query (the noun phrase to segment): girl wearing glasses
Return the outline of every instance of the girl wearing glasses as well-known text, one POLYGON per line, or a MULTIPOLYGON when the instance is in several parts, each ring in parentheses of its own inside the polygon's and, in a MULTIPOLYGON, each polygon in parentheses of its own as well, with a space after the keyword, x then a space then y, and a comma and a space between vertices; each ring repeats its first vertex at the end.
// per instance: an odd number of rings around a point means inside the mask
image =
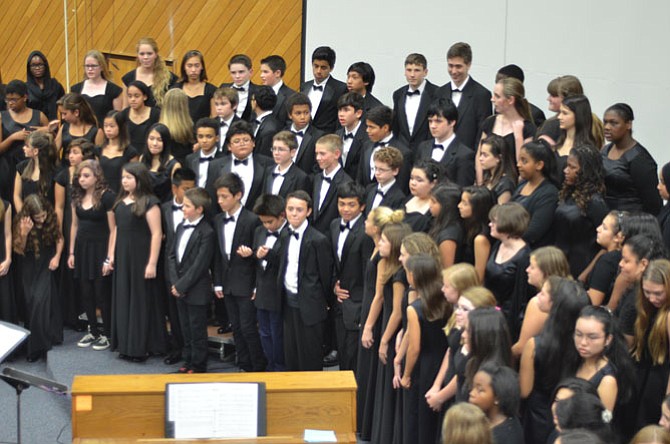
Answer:
POLYGON ((111 77, 105 58, 99 50, 91 50, 86 53, 84 61, 84 67, 85 79, 71 87, 71 92, 78 93, 82 95, 92 108, 97 120, 99 126, 102 126, 105 117, 110 111, 114 110, 119 111, 123 109, 123 89, 110 81, 111 77))

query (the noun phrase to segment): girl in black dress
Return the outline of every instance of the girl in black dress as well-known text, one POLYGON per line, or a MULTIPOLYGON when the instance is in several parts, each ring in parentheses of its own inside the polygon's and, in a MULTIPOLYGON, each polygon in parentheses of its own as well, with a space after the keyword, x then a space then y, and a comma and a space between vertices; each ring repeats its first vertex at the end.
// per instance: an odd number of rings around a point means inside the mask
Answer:
POLYGON ((621 258, 621 249, 623 241, 623 235, 621 229, 621 222, 627 213, 616 211, 610 211, 596 230, 596 240, 598 244, 602 249, 602 253, 597 256, 587 281, 587 292, 593 305, 607 305, 612 294, 614 283, 618 273, 618 265, 621 258))
POLYGON ((539 305, 541 311, 550 314, 540 334, 530 339, 525 345, 520 364, 520 379, 521 397, 527 400, 523 423, 526 443, 545 443, 553 428, 550 396, 558 382, 572 369, 574 369, 579 357, 574 346, 574 331, 576 321, 582 308, 591 303, 582 287, 573 280, 552 276, 547 280, 551 292, 540 292, 539 305))
POLYGON ((181 68, 181 77, 174 87, 182 89, 188 97, 188 103, 189 113, 193 122, 197 122, 201 118, 213 116, 216 114, 215 110, 213 97, 216 87, 212 84, 207 82, 208 78, 205 66, 204 58, 201 52, 197 50, 191 50, 186 53, 182 59, 181 68))
POLYGON ((147 140, 147 144, 140 158, 140 162, 144 164, 149 171, 151 178, 153 193, 162 202, 166 202, 172 198, 171 183, 172 176, 177 169, 181 168, 180 163, 172 155, 172 140, 169 129, 164 125, 159 123, 154 125, 148 130, 147 140))
POLYGON ((657 164, 649 152, 638 142, 632 136, 632 125, 634 118, 633 111, 630 106, 624 103, 617 103, 606 110, 603 118, 606 141, 611 142, 602 148, 603 163, 605 168, 606 200, 611 210, 644 211, 654 215, 658 214, 662 205, 661 199, 656 191, 658 185, 657 164))
POLYGON ((166 93, 159 120, 159 122, 165 125, 169 130, 173 141, 172 154, 180 163, 184 163, 187 155, 193 153, 194 135, 194 122, 190 116, 188 106, 188 98, 183 90, 179 89, 172 89, 166 93))
POLYGON ((112 240, 110 249, 114 254, 105 259, 106 264, 114 271, 112 297, 112 346, 122 357, 138 362, 144 361, 150 353, 165 353, 166 347, 164 316, 160 309, 160 299, 165 295, 161 293, 156 274, 162 235, 159 202, 152 192, 149 172, 144 164, 138 162, 126 164, 123 168, 121 181, 123 190, 119 195, 113 207, 115 228, 111 235, 112 240))
POLYGON ((409 182, 410 195, 405 202, 403 207, 405 211, 405 221, 415 232, 419 231, 426 232, 431 228, 431 192, 434 187, 438 185, 440 178, 443 177, 442 170, 439 164, 435 161, 431 159, 423 159, 416 162, 411 171, 409 182))
POLYGON ((0 234, 2 237, 0 239, 0 320, 15 323, 17 320, 17 311, 12 275, 10 271, 12 262, 12 211, 11 204, 7 201, 0 198, 0 234))
POLYGON ((562 433, 568 431, 577 429, 589 431, 595 434, 603 443, 614 444, 621 442, 612 432, 610 423, 611 416, 598 397, 587 393, 575 393, 573 396, 555 403, 554 414, 556 424, 556 428, 561 434, 560 442, 563 442, 562 433))
POLYGON ((86 53, 84 60, 84 65, 85 79, 81 82, 76 84, 71 87, 71 92, 81 94, 91 107, 96 117, 98 127, 102 126, 105 116, 111 111, 121 111, 123 107, 124 96, 123 95, 123 89, 110 81, 111 77, 105 58, 99 50, 91 50, 86 53))
POLYGON ((149 105, 148 99, 151 93, 149 87, 140 81, 134 81, 127 85, 127 98, 129 106, 122 111, 122 116, 126 119, 131 145, 140 153, 146 148, 146 138, 149 127, 158 122, 160 115, 160 109, 149 105))
POLYGON ((559 139, 561 134, 560 129, 560 124, 558 120, 558 114, 563 100, 574 95, 580 95, 584 94, 583 88, 578 78, 572 75, 560 76, 550 81, 547 87, 547 91, 549 95, 547 98, 549 111, 557 113, 545 121, 536 133, 536 137, 545 141, 553 148, 559 139))
POLYGON ((523 429, 518 417, 520 400, 519 381, 517 373, 509 367, 492 362, 486 362, 480 367, 473 380, 473 385, 469 395, 469 402, 481 408, 488 418, 493 436, 493 442, 497 444, 524 444, 523 429))
POLYGON ((51 349, 52 344, 62 342, 62 325, 59 306, 57 304, 57 286, 53 272, 58 268, 63 247, 63 242, 60 232, 56 215, 51 204, 42 195, 32 194, 25 198, 25 204, 15 217, 13 236, 13 250, 20 258, 21 281, 25 306, 25 327, 32 332, 27 341, 27 360, 32 363, 42 357, 46 358, 46 352, 51 349))
POLYGON ((53 120, 58 118, 58 109, 57 102, 65 93, 64 88, 56 79, 51 77, 49 64, 45 55, 39 51, 32 51, 28 57, 27 66, 28 107, 39 111, 46 115, 48 120, 53 120))
POLYGON ((565 176, 562 189, 559 194, 559 202, 554 215, 554 229, 556 237, 555 245, 565 253, 569 263, 571 275, 577 278, 582 282, 586 281, 586 269, 600 249, 596 241, 596 229, 609 211, 604 199, 604 174, 601 155, 590 146, 580 145, 571 150, 564 170, 565 176))
POLYGON ((109 240, 110 234, 115 229, 113 208, 115 195, 107 186, 99 163, 94 160, 85 160, 77 167, 72 186, 72 203, 70 208, 72 220, 67 267, 74 270, 74 276, 78 279, 89 326, 89 332, 76 344, 80 347, 91 347, 96 350, 104 350, 110 346, 111 330, 111 292, 112 286, 110 260, 113 254, 109 240), (96 308, 100 308, 103 321, 102 329, 98 327, 96 308))
POLYGON ((461 190, 456 184, 443 184, 433 188, 430 192, 430 212, 433 217, 433 223, 428 233, 435 241, 440 252, 442 267, 447 268, 456 263, 460 262, 463 248, 464 235, 461 218, 459 213, 458 204, 461 198, 461 190))
POLYGON ((666 163, 662 168, 659 177, 658 191, 660 196, 666 203, 659 212, 658 216, 659 226, 660 224, 663 239, 666 249, 670 250, 670 194, 668 191, 668 184, 670 184, 670 163, 666 163))
POLYGON ((590 104, 588 98, 583 95, 574 95, 563 99, 559 109, 558 119, 561 131, 561 135, 556 144, 553 148, 557 157, 557 166, 558 172, 561 177, 566 167, 568 156, 573 148, 585 145, 596 151, 600 148, 592 134, 593 118, 590 104))
POLYGON ((5 101, 7 105, 7 110, 0 112, 2 131, 0 135, 0 197, 11 201, 16 165, 24 159, 23 147, 30 133, 38 127, 47 126, 48 122, 46 116, 39 111, 27 107, 27 100, 28 96, 26 84, 19 80, 11 80, 5 89, 5 101))
POLYGON ((92 109, 88 103, 81 94, 75 93, 69 93, 62 98, 60 102, 61 116, 63 123, 59 130, 55 140, 59 155, 59 159, 62 159, 67 164, 65 160, 68 147, 72 140, 78 138, 83 138, 99 146, 103 140, 103 132, 97 125, 97 121, 92 109))
POLYGON ((512 201, 522 204, 530 214, 531 218, 527 229, 523 237, 529 244, 531 248, 535 248, 553 243, 554 239, 552 228, 555 211, 558 199, 558 190, 556 186, 556 172, 555 157, 548 145, 543 142, 529 142, 522 147, 517 166, 522 181, 518 186, 512 197, 512 201))
POLYGON ((518 173, 516 169, 516 164, 515 153, 510 149, 501 136, 493 134, 483 140, 480 149, 479 162, 483 172, 483 180, 482 185, 485 186, 495 194, 496 202, 502 204, 509 201, 517 185, 517 181, 518 173))
POLYGON ((475 266, 480 280, 483 281, 491 247, 491 240, 488 215, 494 204, 494 195, 488 188, 484 187, 471 186, 463 189, 458 207, 459 212, 462 219, 465 233, 463 245, 463 249, 462 260, 475 266))
POLYGON ((125 87, 129 88, 134 81, 142 81, 150 90, 147 95, 147 106, 151 107, 162 106, 163 101, 165 94, 170 87, 176 83, 177 78, 167 67, 165 62, 159 54, 158 46, 155 40, 149 37, 143 37, 138 42, 136 47, 137 53, 137 68, 125 74, 122 78, 125 87))
POLYGON ((26 159, 18 164, 15 176, 14 187, 14 206, 17 212, 21 211, 25 199, 29 194, 37 193, 49 201, 53 210, 54 198, 54 178, 57 164, 54 140, 51 134, 40 132, 33 132, 29 136, 23 149, 26 159))
POLYGON ((447 338, 442 332, 445 323, 452 313, 452 309, 441 293, 441 268, 435 258, 425 253, 420 253, 407 258, 406 265, 408 284, 415 288, 418 298, 407 307, 407 331, 406 336, 408 344, 404 371, 400 385, 408 391, 412 387, 418 396, 414 397, 405 396, 403 405, 404 419, 411 421, 416 418, 416 430, 411 430, 408 423, 403 421, 404 442, 414 441, 431 443, 435 442, 438 425, 439 415, 429 408, 422 396, 432 384, 439 369, 442 358, 447 347, 447 338))
POLYGON ((114 111, 110 111, 104 120, 104 140, 102 145, 98 151, 98 158, 107 183, 110 189, 116 193, 120 191, 120 184, 121 170, 124 164, 139 160, 139 154, 135 148, 130 143, 127 118, 120 112, 114 111))

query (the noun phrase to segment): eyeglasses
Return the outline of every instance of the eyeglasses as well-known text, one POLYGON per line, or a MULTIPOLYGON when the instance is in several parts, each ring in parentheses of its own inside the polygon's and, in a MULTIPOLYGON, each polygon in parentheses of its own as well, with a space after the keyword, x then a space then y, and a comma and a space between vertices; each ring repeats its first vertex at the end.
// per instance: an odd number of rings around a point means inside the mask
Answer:
POLYGON ((88 69, 95 69, 100 67, 100 65, 87 64, 83 66, 85 67, 83 68, 88 69))
POLYGON ((375 171, 377 171, 381 173, 388 173, 392 171, 393 170, 389 168, 385 168, 375 167, 375 171))
POLYGON ((601 335, 590 334, 586 335, 580 332, 576 331, 573 336, 575 341, 580 341, 583 339, 590 343, 601 339, 605 336, 601 335))
POLYGON ((24 99, 26 97, 20 97, 18 98, 5 98, 5 103, 17 103, 19 101, 24 99))
POLYGON ((46 65, 43 63, 37 63, 35 64, 30 64, 30 67, 33 68, 44 68, 46 65))
POLYGON ((252 142, 252 139, 250 138, 243 138, 241 139, 231 139, 230 142, 231 145, 237 145, 248 144, 252 142))

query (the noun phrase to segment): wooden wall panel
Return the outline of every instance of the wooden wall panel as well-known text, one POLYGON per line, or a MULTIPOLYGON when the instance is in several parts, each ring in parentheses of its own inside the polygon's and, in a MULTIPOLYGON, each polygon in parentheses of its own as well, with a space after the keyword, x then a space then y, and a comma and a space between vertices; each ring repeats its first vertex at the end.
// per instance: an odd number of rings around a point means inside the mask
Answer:
MULTIPOLYGON (((252 58, 254 65, 254 82, 260 83, 260 59, 273 53, 284 56, 288 66, 284 81, 295 90, 299 87, 302 61, 302 0, 149 0, 142 2, 131 0, 67 0, 69 75, 70 85, 83 80, 83 54, 94 48, 105 52, 134 55, 136 42, 143 36, 150 36, 157 40, 161 57, 174 60, 174 72, 178 75, 182 55, 189 50, 198 49, 204 54, 210 82, 216 85, 230 80, 226 64, 234 53, 246 53, 252 58)), ((0 41, 0 74, 5 83, 14 78, 25 79, 27 55, 36 48, 45 53, 49 61, 52 73, 66 87, 66 62, 63 1, 49 0, 23 0, 15 2, 3 1, 3 12, 0 16, 0 28, 3 37, 0 41)), ((115 83, 120 83, 120 78, 114 78, 115 83)))

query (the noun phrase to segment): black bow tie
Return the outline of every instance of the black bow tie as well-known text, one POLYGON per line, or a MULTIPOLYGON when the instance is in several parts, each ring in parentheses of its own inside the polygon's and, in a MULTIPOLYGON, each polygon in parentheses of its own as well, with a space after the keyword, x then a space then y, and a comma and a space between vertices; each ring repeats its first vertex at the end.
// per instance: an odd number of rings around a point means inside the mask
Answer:
POLYGON ((254 122, 255 124, 259 125, 263 122, 261 120, 257 119, 255 119, 254 122))
POLYGON ((297 231, 290 229, 289 230, 289 236, 291 236, 295 237, 296 240, 299 240, 299 233, 297 231))
POLYGON ((323 177, 323 181, 324 181, 330 184, 331 182, 332 184, 332 178, 324 176, 323 177))
POLYGON ((278 233, 276 232, 271 231, 267 231, 266 236, 267 237, 273 237, 277 238, 278 237, 278 233))
POLYGON ((352 139, 352 141, 354 137, 353 133, 347 133, 343 136, 343 140, 350 139, 352 139))
POLYGON ((343 224, 340 225, 340 232, 344 232, 346 230, 350 230, 350 225, 348 221, 347 223, 343 224))
POLYGON ((220 119, 220 124, 222 127, 227 126, 229 125, 222 119, 220 119))
POLYGON ((281 173, 274 172, 272 173, 271 173, 273 178, 277 178, 277 177, 281 176, 281 173))
POLYGON ((172 204, 172 211, 182 211, 182 206, 178 205, 172 204))
POLYGON ((383 198, 385 197, 385 193, 381 189, 377 189, 376 192, 376 194, 381 196, 383 198))
POLYGON ((223 223, 224 225, 230 222, 235 222, 235 220, 234 216, 229 216, 231 217, 227 217, 223 218, 223 223))
POLYGON ((322 85, 318 86, 317 85, 313 85, 313 90, 318 91, 323 91, 323 87, 322 85))
POLYGON ((183 229, 192 229, 196 227, 196 224, 184 224, 183 227, 183 229))
POLYGON ((200 157, 199 159, 199 163, 203 163, 212 161, 213 159, 214 161, 214 156, 209 156, 211 157, 200 157))
POLYGON ((304 137, 304 131, 292 131, 294 130, 290 131, 297 136, 302 137, 304 137))
POLYGON ((243 160, 235 159, 234 158, 234 162, 233 160, 235 166, 242 164, 246 166, 248 165, 248 160, 249 160, 248 158, 243 160))
POLYGON ((433 144, 433 149, 439 149, 444 151, 444 146, 441 144, 433 144))
POLYGON ((452 89, 452 94, 457 93, 462 93, 462 91, 460 89, 456 88, 457 89, 452 89))
POLYGON ((378 141, 380 142, 375 142, 373 146, 374 148, 381 147, 386 147, 387 143, 388 142, 378 141))
POLYGON ((418 90, 410 91, 408 90, 406 93, 407 96, 411 96, 416 95, 420 96, 421 92, 421 91, 417 89, 418 90))
POLYGON ((243 92, 245 91, 245 88, 243 87, 233 86, 234 89, 238 91, 243 92))

